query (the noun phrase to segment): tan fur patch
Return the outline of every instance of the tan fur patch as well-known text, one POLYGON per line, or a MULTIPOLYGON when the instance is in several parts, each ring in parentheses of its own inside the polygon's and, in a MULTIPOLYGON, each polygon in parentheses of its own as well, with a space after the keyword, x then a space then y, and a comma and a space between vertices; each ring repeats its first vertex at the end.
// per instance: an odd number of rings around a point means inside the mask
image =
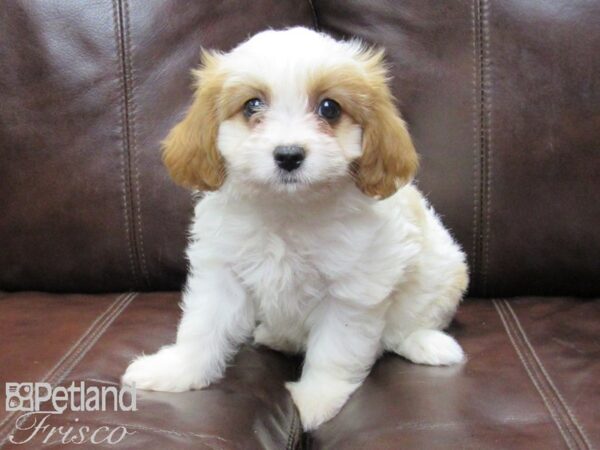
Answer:
POLYGON ((316 73, 309 83, 309 91, 314 99, 332 98, 340 104, 344 113, 349 115, 363 128, 363 155, 351 166, 357 185, 365 194, 378 198, 385 198, 396 192, 398 188, 410 181, 418 168, 418 158, 407 129, 394 104, 392 95, 387 84, 387 72, 383 63, 383 52, 367 48, 359 57, 359 65, 347 65, 316 73))
POLYGON ((163 161, 174 181, 188 188, 212 191, 218 189, 223 183, 225 176, 225 168, 224 161, 216 147, 216 141, 220 119, 217 103, 225 78, 224 74, 219 70, 218 54, 203 52, 202 58, 203 64, 199 70, 195 72, 198 85, 193 102, 185 118, 173 128, 163 143, 163 161))
POLYGON ((219 117, 221 121, 227 120, 234 115, 243 111, 244 106, 247 101, 254 98, 258 98, 264 101, 268 104, 270 96, 268 87, 259 81, 248 80, 244 80, 244 83, 239 82, 235 83, 227 83, 223 88, 218 100, 218 105, 219 117))

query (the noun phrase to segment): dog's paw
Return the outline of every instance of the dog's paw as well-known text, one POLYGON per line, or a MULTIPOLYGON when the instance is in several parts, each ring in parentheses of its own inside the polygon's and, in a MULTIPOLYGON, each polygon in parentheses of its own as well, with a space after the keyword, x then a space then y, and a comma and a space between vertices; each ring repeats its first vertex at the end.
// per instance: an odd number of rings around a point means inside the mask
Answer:
POLYGON ((295 404, 300 414, 302 424, 305 431, 315 430, 323 423, 333 418, 341 409, 358 385, 337 380, 333 380, 326 382, 309 382, 300 380, 299 382, 289 382, 285 385, 290 393, 295 404))
POLYGON ((464 352, 458 343, 450 336, 442 331, 423 329, 411 333, 402 343, 399 349, 398 353, 413 362, 419 364, 436 365, 450 365, 463 362, 465 358, 464 352))
POLYGON ((185 351, 176 346, 168 346, 163 348, 155 354, 140 356, 131 363, 122 377, 122 384, 134 386, 138 389, 169 392, 181 392, 206 387, 209 383, 202 377, 202 373, 194 363, 194 359, 185 351))

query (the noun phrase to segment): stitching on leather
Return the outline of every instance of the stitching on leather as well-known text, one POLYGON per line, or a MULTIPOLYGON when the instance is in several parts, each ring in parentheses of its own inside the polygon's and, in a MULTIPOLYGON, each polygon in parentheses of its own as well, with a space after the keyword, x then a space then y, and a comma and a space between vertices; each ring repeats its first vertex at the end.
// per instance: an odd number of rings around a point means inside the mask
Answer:
MULTIPOLYGON (((482 97, 483 106, 482 113, 485 117, 485 158, 483 159, 485 170, 485 185, 482 194, 484 194, 485 202, 484 217, 482 217, 482 239, 481 250, 482 254, 480 264, 483 291, 486 295, 488 291, 488 272, 489 252, 491 205, 492 147, 492 88, 490 52, 489 1, 482 0, 482 21, 483 38, 482 45, 484 58, 482 62, 482 87, 485 94, 482 97)), ((484 200, 482 197, 482 205, 484 200)))
POLYGON ((296 425, 297 414, 296 409, 292 401, 292 417, 290 427, 290 431, 289 429, 286 447, 287 450, 292 450, 294 447, 294 442, 295 444, 297 434, 296 425))
POLYGON ((577 440, 576 432, 567 414, 558 401, 557 397, 552 391, 546 380, 541 372, 540 367, 537 365, 525 343, 523 336, 519 331, 514 322, 514 319, 510 317, 506 303, 502 303, 505 317, 512 329, 515 336, 518 336, 519 341, 525 357, 529 363, 533 373, 537 378, 540 385, 544 390, 548 399, 551 403, 562 421, 564 427, 567 431, 571 440, 575 444, 576 448, 586 448, 580 446, 581 440, 577 440))
MULTIPOLYGON (((137 293, 120 294, 109 306, 103 313, 98 316, 79 338, 49 371, 43 376, 42 381, 48 382, 54 385, 61 382, 96 342, 99 338, 114 321, 118 316, 131 302, 137 295, 137 293), (69 363, 68 359, 76 358, 69 363)), ((7 415, 0 424, 0 435, 3 427, 7 423, 16 415, 16 411, 7 415)), ((4 445, 8 437, 14 429, 14 425, 8 428, 5 435, 0 439, 0 448, 4 445)))
MULTIPOLYGON (((110 311, 115 308, 125 294, 122 294, 115 299, 103 313, 98 316, 84 332, 80 337, 59 360, 42 378, 42 380, 46 380, 51 377, 69 355, 80 345, 82 341, 97 325, 105 316, 110 311)), ((10 419, 14 414, 10 414, 0 422, 0 430, 10 419)))
POLYGON ((503 311, 505 317, 512 330, 514 336, 516 336, 525 357, 529 363, 532 370, 546 394, 549 401, 551 401, 556 411, 561 417, 563 424, 570 434, 571 439, 575 440, 572 426, 566 413, 562 408, 543 375, 539 366, 533 358, 530 350, 527 346, 524 337, 515 324, 515 320, 506 312, 509 311, 507 303, 503 301, 501 304, 503 311))
POLYGON ((100 323, 107 319, 105 317, 112 315, 114 310, 122 303, 129 294, 120 294, 115 300, 101 315, 97 317, 82 335, 53 367, 44 377, 44 381, 49 381, 59 370, 63 364, 82 344, 82 342, 92 334, 94 330, 98 328, 100 323))
POLYGON ((508 301, 503 301, 507 309, 511 314, 516 325, 522 336, 524 341, 540 369, 547 382, 562 405, 576 430, 580 435, 581 439, 589 449, 592 447, 590 442, 583 428, 570 408, 559 390, 554 383, 552 379, 549 375, 537 354, 534 347, 531 343, 516 313, 508 301))
POLYGON ((483 11, 482 0, 478 0, 478 19, 479 23, 478 32, 478 40, 479 44, 478 48, 479 92, 478 104, 479 124, 479 173, 478 204, 478 211, 477 258, 479 267, 478 276, 478 284, 483 294, 485 294, 483 283, 481 256, 482 258, 482 246, 484 207, 484 201, 483 203, 485 184, 485 155, 486 151, 485 147, 486 141, 485 137, 486 131, 485 116, 484 112, 485 104, 485 66, 484 34, 482 16, 483 11))
MULTIPOLYGON (((121 151, 120 155, 121 165, 122 197, 124 221, 130 269, 134 284, 138 285, 138 272, 136 268, 132 239, 132 231, 130 221, 130 211, 128 191, 128 162, 126 158, 128 137, 127 136, 127 118, 124 80, 120 73, 117 77, 119 83, 120 97, 119 108, 121 124, 121 151)), ((120 7, 119 0, 112 0, 113 18, 113 25, 115 36, 116 48, 119 61, 119 71, 122 71, 123 60, 122 49, 122 39, 120 23, 120 7)))
POLYGON ((130 68, 128 40, 129 34, 128 12, 124 10, 123 0, 114 0, 112 5, 116 5, 116 12, 117 48, 120 60, 120 67, 121 75, 120 82, 122 107, 123 171, 125 180, 126 196, 129 200, 126 205, 128 217, 129 242, 131 249, 131 258, 133 259, 134 281, 136 285, 146 284, 147 274, 145 259, 141 255, 141 246, 139 240, 139 232, 141 228, 141 219, 138 226, 136 225, 137 202, 140 193, 136 191, 136 181, 140 181, 135 177, 136 157, 133 146, 135 137, 132 122, 132 110, 130 68))
POLYGON ((489 3, 485 0, 473 0, 471 11, 472 16, 473 52, 473 147, 473 223, 472 252, 473 280, 474 290, 479 290, 483 295, 487 294, 488 247, 491 197, 490 192, 491 115, 490 74, 491 76, 489 22, 489 3))
POLYGON ((542 399, 554 422, 568 447, 572 449, 587 448, 579 445, 571 427, 568 418, 550 389, 547 384, 526 346, 523 342, 523 338, 521 334, 513 323, 509 314, 505 312, 503 307, 497 300, 493 300, 493 303, 505 329, 510 341, 529 377, 542 399))
POLYGON ((478 243, 479 191, 480 168, 479 131, 480 124, 478 118, 479 110, 478 106, 479 92, 479 74, 478 59, 479 37, 479 12, 478 10, 479 0, 473 0, 471 4, 472 26, 472 62, 473 66, 472 95, 473 140, 473 195, 472 252, 471 250, 472 259, 473 287, 477 288, 478 262, 478 243))
POLYGON ((85 381, 92 382, 100 384, 103 384, 116 386, 120 386, 120 383, 114 382, 115 381, 104 380, 96 378, 86 378, 85 381))
POLYGON ((319 21, 318 20, 318 16, 315 4, 315 0, 308 0, 309 5, 312 13, 313 23, 314 28, 318 31, 320 31, 319 21))
MULTIPOLYGON (((93 325, 82 336, 71 348, 61 360, 63 362, 72 357, 75 358, 62 369, 59 364, 52 369, 44 380, 54 386, 60 384, 65 378, 87 353, 115 320, 137 295, 137 293, 130 293, 124 296, 119 296, 115 302, 101 315, 102 319, 102 323, 98 325, 99 321, 94 321, 93 325), (54 369, 60 370, 60 375, 56 374, 51 374, 54 369), (82 343, 86 338, 90 338, 88 342, 82 343), (98 326, 94 330, 94 325, 98 326)), ((13 425, 8 431, 0 443, 0 448, 4 445, 7 439, 14 430, 16 425, 13 425)), ((4 419, 7 421, 14 416, 16 412, 4 419)))
POLYGON ((134 176, 133 181, 135 192, 135 203, 134 207, 137 220, 137 232, 134 236, 138 239, 137 245, 138 253, 140 260, 141 271, 147 286, 150 287, 150 278, 148 273, 144 249, 141 207, 139 160, 139 149, 137 144, 136 121, 136 115, 137 111, 134 99, 135 91, 135 82, 132 58, 131 57, 132 51, 130 35, 130 24, 129 1, 123 0, 124 6, 124 35, 126 52, 124 56, 126 61, 125 72, 129 94, 127 96, 129 107, 129 131, 131 151, 133 155, 131 163, 134 170, 134 176))
POLYGON ((138 294, 132 293, 125 297, 115 310, 108 315, 105 320, 93 333, 89 335, 89 340, 85 344, 80 346, 73 356, 71 362, 63 368, 60 374, 57 373, 55 381, 49 380, 48 381, 54 384, 58 384, 63 381, 66 377, 96 343, 114 321, 127 307, 138 294))
POLYGON ((518 357, 535 387, 542 399, 553 420, 569 449, 575 448, 562 423, 551 403, 544 390, 540 385, 532 370, 527 362, 523 353, 515 338, 506 318, 499 304, 494 299, 493 301, 494 306, 500 318, 511 343, 516 352, 518 357))

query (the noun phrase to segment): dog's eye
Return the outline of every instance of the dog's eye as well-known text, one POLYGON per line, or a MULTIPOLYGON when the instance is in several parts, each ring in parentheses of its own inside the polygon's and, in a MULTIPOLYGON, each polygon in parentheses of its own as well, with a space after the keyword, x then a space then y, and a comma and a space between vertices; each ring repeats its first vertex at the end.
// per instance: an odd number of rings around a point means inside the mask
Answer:
POLYGON ((261 99, 257 98, 253 98, 249 100, 244 104, 244 109, 243 111, 245 116, 248 118, 250 117, 259 111, 264 107, 264 103, 261 99))
POLYGON ((329 121, 335 120, 340 116, 341 112, 341 108, 339 104, 335 100, 329 99, 323 99, 319 105, 317 112, 319 116, 329 121))

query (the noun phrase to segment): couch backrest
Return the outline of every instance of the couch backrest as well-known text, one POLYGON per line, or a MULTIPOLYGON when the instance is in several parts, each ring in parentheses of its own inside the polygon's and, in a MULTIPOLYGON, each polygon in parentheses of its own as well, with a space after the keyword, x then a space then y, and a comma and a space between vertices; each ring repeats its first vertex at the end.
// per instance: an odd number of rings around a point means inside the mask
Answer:
POLYGON ((460 0, 345 1, 319 0, 296 2, 267 1, 215 2, 173 0, 76 2, 68 0, 15 0, 0 4, 0 290, 101 291, 179 289, 185 276, 184 246, 191 209, 190 194, 171 183, 160 162, 159 142, 191 102, 190 69, 197 64, 201 46, 225 50, 262 28, 301 25, 316 27, 338 36, 356 35, 387 48, 395 93, 422 158, 418 182, 470 256, 473 296, 533 295, 599 295, 600 203, 600 1, 460 0))

